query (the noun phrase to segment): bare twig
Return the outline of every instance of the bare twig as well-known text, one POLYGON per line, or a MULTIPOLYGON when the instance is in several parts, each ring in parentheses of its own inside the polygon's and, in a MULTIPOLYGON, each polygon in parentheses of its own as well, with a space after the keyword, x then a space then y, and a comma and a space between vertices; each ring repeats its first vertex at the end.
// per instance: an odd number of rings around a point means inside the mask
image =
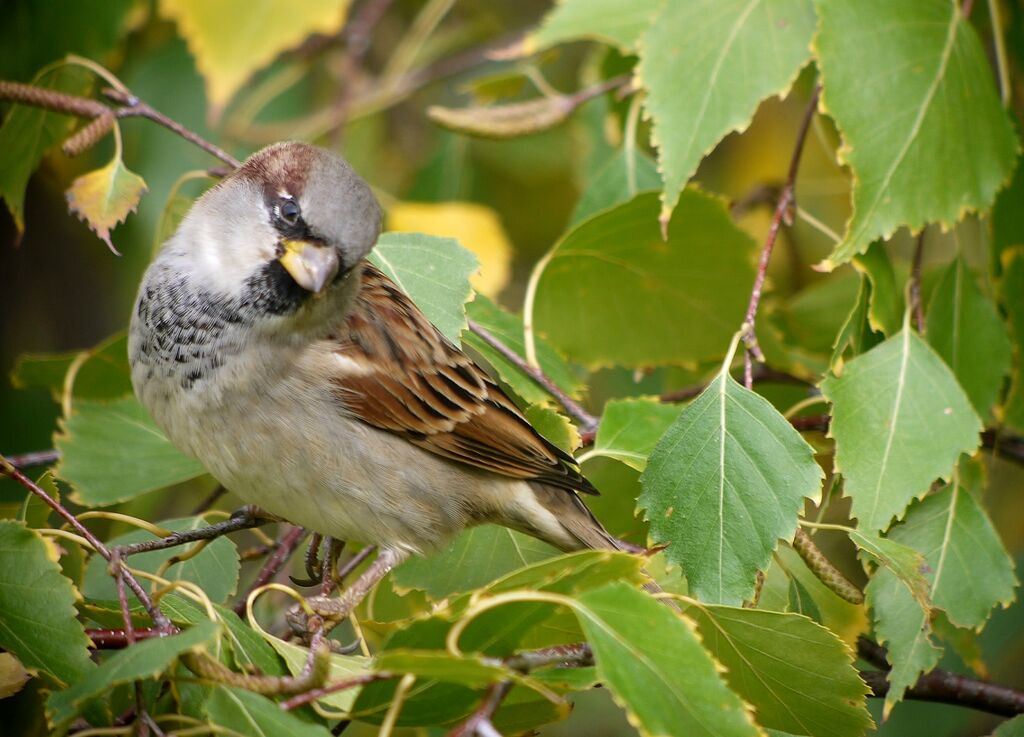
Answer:
POLYGON ((790 224, 792 220, 792 212, 795 201, 795 185, 805 141, 818 104, 821 89, 820 84, 815 86, 799 128, 786 179, 783 185, 762 250, 744 322, 747 327, 744 339, 746 349, 744 366, 745 386, 749 389, 753 386, 752 358, 763 362, 764 358, 758 345, 754 328, 768 266, 777 236, 783 222, 790 224))
POLYGON ((60 455, 59 451, 55 449, 49 449, 8 456, 7 457, 8 463, 15 468, 22 470, 31 467, 43 465, 49 465, 55 462, 59 459, 60 455))
POLYGON ((550 379, 543 371, 528 364, 525 359, 520 356, 503 343, 482 326, 470 318, 467 323, 470 329, 521 371, 535 381, 539 386, 552 395, 581 426, 583 431, 594 431, 598 425, 599 419, 588 412, 550 379))
POLYGON ((470 737, 475 734, 488 737, 497 733, 490 721, 513 685, 511 681, 501 681, 491 685, 487 690, 480 706, 463 722, 448 733, 448 737, 470 737))
POLYGON ((124 557, 141 553, 164 549, 198 541, 211 540, 229 533, 261 526, 271 521, 268 517, 262 516, 255 507, 247 506, 228 519, 206 527, 174 533, 166 537, 122 546, 118 549, 119 554, 124 557))
POLYGON ((226 489, 223 485, 219 484, 216 488, 195 507, 191 513, 192 516, 197 516, 211 509, 216 502, 226 493, 226 489))
POLYGON ((241 616, 245 610, 247 600, 251 592, 271 581, 284 566, 291 554, 299 545, 307 532, 303 527, 292 526, 283 530, 279 537, 275 551, 268 559, 252 583, 240 596, 234 607, 234 611, 241 616))
POLYGON ((38 497, 54 510, 80 534, 106 561, 119 566, 122 570, 125 584, 130 587, 162 634, 170 634, 178 630, 154 602, 132 573, 115 561, 112 552, 82 524, 74 515, 15 467, 4 457, 0 455, 0 472, 11 477, 38 497))
POLYGON ((910 306, 914 319, 918 334, 924 335, 926 328, 922 302, 921 289, 923 252, 926 229, 922 229, 917 239, 914 252, 909 287, 910 306))
POLYGON ((396 677, 394 674, 384 671, 364 674, 299 694, 279 704, 281 710, 288 711, 338 692, 377 681, 390 679, 396 677))
MULTIPOLYGON (((123 649, 129 645, 127 629, 85 629, 86 636, 91 640, 92 647, 98 650, 123 649)), ((162 634, 155 628, 140 628, 132 630, 135 641, 158 637, 162 634)))
POLYGON ((112 116, 117 119, 140 117, 148 119, 168 129, 229 165, 233 169, 238 167, 240 162, 215 145, 184 126, 161 113, 131 94, 110 88, 104 90, 104 95, 123 106, 113 109, 96 100, 63 93, 17 82, 0 81, 0 99, 44 108, 56 112, 94 120, 67 140, 65 152, 71 155, 76 155, 98 141, 109 128, 114 119, 98 121, 112 116))
MULTIPOLYGON (((909 700, 937 702, 960 706, 1008 717, 1024 714, 1024 691, 966 676, 941 669, 935 669, 921 676, 915 685, 906 691, 903 698, 909 700)), ((889 692, 888 674, 886 670, 860 670, 860 676, 872 690, 871 697, 884 698, 889 692)), ((861 653, 860 642, 857 653, 861 653)))

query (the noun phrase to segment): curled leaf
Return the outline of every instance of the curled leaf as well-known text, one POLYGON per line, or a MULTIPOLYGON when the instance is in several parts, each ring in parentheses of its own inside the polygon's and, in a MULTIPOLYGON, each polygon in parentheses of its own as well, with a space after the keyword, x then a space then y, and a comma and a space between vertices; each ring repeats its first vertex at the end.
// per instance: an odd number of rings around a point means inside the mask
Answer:
POLYGON ((505 139, 530 135, 545 131, 564 121, 572 112, 578 104, 577 100, 568 95, 559 95, 511 104, 490 106, 478 106, 459 109, 436 106, 429 107, 427 113, 432 121, 445 128, 469 135, 486 138, 505 139))
POLYGON ((76 178, 66 193, 70 210, 81 218, 106 243, 113 253, 120 255, 110 239, 110 230, 125 220, 128 214, 134 211, 147 188, 145 181, 139 176, 125 167, 119 154, 115 156, 108 165, 76 178))

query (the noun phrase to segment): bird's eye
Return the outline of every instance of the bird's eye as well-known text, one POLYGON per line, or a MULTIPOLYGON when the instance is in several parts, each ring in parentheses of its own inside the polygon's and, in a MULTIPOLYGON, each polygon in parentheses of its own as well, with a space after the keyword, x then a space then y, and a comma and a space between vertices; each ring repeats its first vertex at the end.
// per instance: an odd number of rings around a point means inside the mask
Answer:
POLYGON ((278 212, 281 219, 289 225, 295 225, 299 220, 301 212, 299 205, 293 200, 283 198, 278 208, 278 212))

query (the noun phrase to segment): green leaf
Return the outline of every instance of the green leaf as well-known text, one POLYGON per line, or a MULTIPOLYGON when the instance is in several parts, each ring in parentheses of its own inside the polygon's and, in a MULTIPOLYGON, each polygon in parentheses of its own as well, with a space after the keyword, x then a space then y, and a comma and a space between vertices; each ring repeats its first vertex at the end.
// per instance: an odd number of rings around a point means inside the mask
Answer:
POLYGON ((725 680, 743 699, 754 707, 757 722, 762 726, 814 737, 857 737, 873 726, 865 702, 868 690, 853 666, 853 653, 834 633, 803 616, 751 609, 715 606, 689 608, 686 613, 693 617, 704 645, 725 668, 725 680))
POLYGON ((89 656, 89 641, 77 616, 75 605, 78 595, 70 581, 61 574, 54 548, 37 533, 16 522, 0 519, 0 647, 13 653, 27 669, 45 671, 63 685, 76 683, 95 668, 89 656))
POLYGON ((1002 303, 1008 315, 1017 355, 1017 361, 1013 372, 1010 389, 1005 401, 1004 416, 1006 425, 1017 432, 1024 433, 1024 245, 1005 250, 1003 257, 1003 277, 1000 287, 1000 295, 1002 303))
POLYGON ((759 735, 760 731, 751 718, 748 707, 723 681, 719 665, 702 645, 691 622, 656 600, 623 584, 611 584, 579 595, 574 609, 594 653, 598 675, 643 735, 672 735, 728 737, 735 735, 759 735))
POLYGON ((946 0, 816 0, 820 25, 815 44, 824 87, 823 106, 833 117, 844 138, 843 157, 853 170, 853 212, 844 238, 824 264, 833 268, 865 250, 875 238, 888 238, 901 225, 916 230, 933 221, 951 226, 968 211, 986 210, 1009 178, 1019 144, 995 90, 992 71, 980 41, 957 3, 946 0))
MULTIPOLYGON (((16 519, 30 528, 38 528, 49 527, 49 522, 53 509, 33 492, 27 492, 16 519)), ((47 470, 36 480, 36 485, 43 489, 50 497, 58 502, 60 501, 60 493, 53 478, 52 472, 47 470)))
POLYGON ((661 179, 654 161, 644 151, 632 151, 632 174, 630 170, 630 151, 625 148, 614 150, 610 158, 606 160, 588 180, 587 184, 570 218, 570 227, 575 227, 593 215, 628 201, 640 192, 660 188, 661 179))
POLYGON ((568 41, 582 39, 594 39, 616 46, 624 51, 632 50, 639 36, 648 26, 661 4, 659 0, 635 0, 625 4, 618 0, 559 0, 554 7, 544 18, 538 30, 528 36, 523 45, 525 54, 531 54, 541 49, 568 41))
POLYGON ((632 367, 689 362, 721 356, 734 331, 741 324, 753 279, 751 239, 732 222, 721 199, 688 189, 680 200, 678 215, 670 228, 668 242, 662 241, 657 222, 657 197, 652 193, 644 193, 627 203, 589 219, 570 232, 556 245, 539 280, 534 305, 534 322, 540 332, 569 357, 592 367, 618 365, 632 367))
POLYGON ((829 366, 834 370, 840 361, 844 359, 848 350, 855 356, 865 352, 878 343, 881 339, 878 334, 873 332, 868 320, 868 313, 872 288, 870 281, 867 276, 863 276, 861 280, 855 303, 839 332, 833 345, 833 351, 829 366))
POLYGON ((904 311, 902 291, 897 285, 894 269, 884 244, 880 241, 876 241, 863 253, 853 258, 853 264, 856 269, 867 277, 870 283, 870 296, 867 316, 870 328, 887 336, 897 333, 902 326, 902 318, 904 311))
POLYGON ((772 95, 784 96, 811 54, 809 45, 814 32, 814 13, 810 0, 698 0, 666 3, 639 42, 640 61, 636 72, 647 93, 643 106, 653 123, 651 141, 658 149, 659 168, 664 180, 662 219, 667 220, 676 205, 679 195, 702 160, 728 133, 746 129, 761 101, 772 95))
POLYGON ((141 494, 195 478, 206 472, 200 463, 179 453, 154 424, 146 411, 133 396, 114 401, 102 402, 81 399, 74 401, 72 415, 63 421, 63 432, 56 435, 55 444, 62 456, 55 475, 73 485, 75 501, 90 506, 107 505, 126 500, 141 494))
POLYGON ((569 418, 550 405, 538 405, 534 404, 526 407, 523 412, 530 424, 545 438, 562 449, 570 453, 579 447, 581 443, 579 432, 576 427, 569 418))
POLYGON ((913 548, 895 541, 882 537, 873 531, 851 530, 849 536, 859 550, 878 565, 886 568, 904 584, 911 595, 926 610, 931 607, 930 588, 928 581, 925 577, 928 567, 922 554, 913 548))
POLYGON ((929 671, 937 665, 942 654, 942 649, 936 646, 932 638, 929 614, 918 599, 913 596, 904 584, 889 568, 880 568, 871 578, 865 588, 865 600, 872 613, 874 629, 880 643, 887 647, 887 659, 892 667, 888 677, 890 688, 886 696, 883 711, 883 718, 887 718, 893 706, 901 700, 906 689, 914 685, 921 673, 929 671))
MULTIPOLYGON (((370 660, 364 656, 346 655, 332 653, 330 657, 330 670, 327 683, 342 681, 370 672, 370 660)), ((268 635, 265 640, 283 659, 292 675, 296 676, 302 672, 308 661, 309 649, 268 635)), ((345 711, 350 711, 359 693, 359 688, 351 688, 325 696, 317 701, 327 706, 345 711)))
POLYGON ((913 498, 924 495, 937 477, 948 478, 961 453, 971 453, 979 446, 981 422, 949 369, 929 346, 905 325, 901 332, 845 365, 840 377, 830 376, 821 384, 821 391, 832 406, 832 420, 829 433, 836 441, 835 469, 843 474, 845 493, 852 498, 852 512, 863 529, 886 530, 894 516, 900 516, 913 498))
MULTIPOLYGON (((38 167, 47 151, 71 134, 76 118, 35 107, 24 105, 13 105, 0 129, 0 194, 12 216, 17 231, 24 231, 24 202, 26 186, 31 175, 38 167)), ((65 93, 78 95, 87 93, 92 79, 88 71, 80 67, 58 63, 45 68, 33 79, 33 85, 65 93)))
POLYGON ((1024 201, 1024 163, 1022 157, 1018 157, 1013 177, 1009 185, 1000 191, 993 206, 990 219, 991 229, 991 237, 990 254, 993 273, 997 275, 1002 272, 1004 254, 1008 249, 1018 246, 1024 246, 1024 208, 1020 208, 1020 202, 1024 201))
POLYGON ((235 666, 245 672, 256 672, 267 675, 277 676, 285 674, 285 669, 275 651, 265 639, 251 627, 242 621, 234 611, 222 605, 213 604, 226 628, 227 641, 231 649, 235 666))
POLYGON ((628 398, 608 401, 605 405, 593 447, 588 451, 587 456, 604 456, 615 459, 638 471, 643 471, 647 464, 648 457, 664 433, 680 414, 679 406, 661 403, 655 398, 628 398))
POLYGON ((992 737, 1024 737, 1024 715, 1019 715, 1001 723, 992 734, 992 737))
POLYGON ((789 592, 788 611, 805 616, 816 622, 821 623, 823 620, 821 612, 809 591, 805 587, 798 578, 793 577, 789 579, 789 592))
POLYGON ((980 416, 987 418, 999 395, 1004 377, 1009 373, 1012 361, 1012 346, 1005 327, 993 304, 979 289, 962 256, 958 256, 944 272, 938 286, 933 293, 927 316, 927 337, 930 344, 952 370, 980 416))
MULTIPOLYGON (((214 603, 222 603, 236 591, 240 568, 239 557, 236 546, 228 537, 222 536, 208 542, 199 553, 185 560, 175 563, 159 574, 171 581, 184 580, 197 584, 214 603)), ((83 585, 83 592, 89 599, 114 599, 117 595, 115 582, 108 572, 106 560, 93 555, 86 569, 83 585)), ((157 573, 167 561, 180 555, 189 548, 177 547, 131 555, 130 564, 132 568, 151 573, 157 573)), ((191 531, 210 525, 209 521, 200 516, 163 521, 159 525, 175 532, 191 531)), ((156 539, 154 535, 144 530, 134 530, 107 541, 109 546, 121 546, 156 539)))
POLYGON ((56 401, 61 401, 69 384, 73 398, 98 399, 116 399, 132 393, 127 351, 127 340, 124 333, 117 333, 89 350, 54 354, 22 354, 17 360, 11 375, 13 385, 18 388, 37 387, 48 388, 56 401), (73 365, 75 369, 71 376, 67 375, 73 365))
POLYGON ((658 544, 668 544, 667 559, 682 566, 692 594, 708 602, 738 604, 753 594, 756 574, 767 567, 779 539, 792 540, 805 498, 818 499, 823 472, 814 460, 814 451, 791 425, 766 399, 740 386, 728 373, 727 364, 713 382, 682 412, 653 450, 641 479, 642 491, 638 501, 651 525, 651 535, 658 544))
POLYGON ((400 587, 425 590, 433 599, 441 599, 453 593, 479 588, 516 569, 556 555, 557 551, 550 546, 532 537, 501 526, 485 524, 468 529, 455 538, 444 551, 424 557, 413 557, 392 573, 394 583, 400 587))
MULTIPOLYGON (((467 329, 462 335, 462 341, 482 356, 494 368, 501 380, 528 404, 542 404, 551 400, 551 395, 475 333, 467 329)), ((466 305, 466 315, 521 357, 525 358, 524 336, 522 320, 507 312, 483 295, 477 294, 472 302, 466 305)), ((572 397, 579 398, 583 389, 583 384, 573 370, 551 345, 541 338, 535 336, 537 359, 541 369, 558 387, 572 397)))
POLYGON ((264 696, 239 688, 227 686, 216 686, 206 704, 206 716, 210 723, 248 737, 330 737, 331 733, 325 726, 304 720, 295 714, 281 709, 277 703, 264 696))
POLYGON ((73 181, 66 194, 70 211, 78 215, 115 254, 119 253, 111 241, 110 231, 127 218, 128 214, 134 211, 147 189, 145 180, 124 167, 119 146, 114 157, 106 166, 78 177, 73 181))
POLYGON ((214 117, 218 116, 232 97, 257 70, 269 64, 282 52, 299 45, 311 35, 335 36, 340 30, 345 21, 350 0, 316 0, 295 4, 262 1, 255 5, 247 0, 222 0, 216 4, 197 0, 161 0, 159 7, 161 15, 176 22, 178 30, 195 59, 196 68, 205 80, 207 99, 214 117), (238 23, 243 18, 258 18, 260 22, 238 23), (232 33, 224 34, 224 28, 232 28, 232 33))
POLYGON ((509 679, 513 674, 497 660, 488 662, 481 658, 470 656, 455 656, 442 651, 396 649, 386 651, 380 654, 375 663, 375 670, 403 674, 413 674, 420 678, 429 678, 449 682, 458 683, 471 687, 483 687, 493 682, 509 679))
POLYGON ((472 294, 469 278, 479 267, 475 256, 452 239, 414 233, 398 232, 382 234, 368 259, 388 276, 411 298, 433 324, 451 341, 457 345, 461 334, 466 327, 465 304, 472 294))
POLYGON ((1014 600, 1014 589, 1018 582, 1014 574, 1013 563, 984 509, 972 493, 962 485, 958 475, 954 475, 953 483, 909 508, 904 524, 896 526, 889 535, 892 539, 922 552, 928 564, 925 574, 929 582, 929 595, 934 604, 942 609, 953 624, 981 630, 995 605, 1007 606, 1014 600))
POLYGON ((198 652, 217 635, 219 628, 216 623, 207 622, 191 627, 176 635, 139 641, 132 646, 114 653, 99 666, 80 679, 68 690, 52 692, 46 704, 50 722, 56 731, 73 719, 78 708, 86 701, 110 691, 114 686, 156 676, 165 671, 178 656, 189 651, 198 652))

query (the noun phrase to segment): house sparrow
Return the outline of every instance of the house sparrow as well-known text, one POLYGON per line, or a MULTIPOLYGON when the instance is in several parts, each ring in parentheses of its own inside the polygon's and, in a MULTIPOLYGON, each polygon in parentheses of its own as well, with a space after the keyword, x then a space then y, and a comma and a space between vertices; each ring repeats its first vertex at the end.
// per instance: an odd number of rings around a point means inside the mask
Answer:
MULTIPOLYGON (((377 544, 381 551, 371 571, 377 580, 405 557, 436 549, 465 527, 491 521, 527 533, 564 550, 620 547, 584 505, 577 493, 596 493, 573 459, 538 433, 499 386, 473 360, 446 339, 391 280, 365 260, 381 229, 381 209, 367 184, 339 156, 309 145, 289 141, 262 149, 196 202, 144 275, 131 319, 129 353, 134 391, 173 444, 202 463, 227 489, 272 514, 337 539, 377 544)), ((354 586, 349 605, 373 584, 354 586)))

